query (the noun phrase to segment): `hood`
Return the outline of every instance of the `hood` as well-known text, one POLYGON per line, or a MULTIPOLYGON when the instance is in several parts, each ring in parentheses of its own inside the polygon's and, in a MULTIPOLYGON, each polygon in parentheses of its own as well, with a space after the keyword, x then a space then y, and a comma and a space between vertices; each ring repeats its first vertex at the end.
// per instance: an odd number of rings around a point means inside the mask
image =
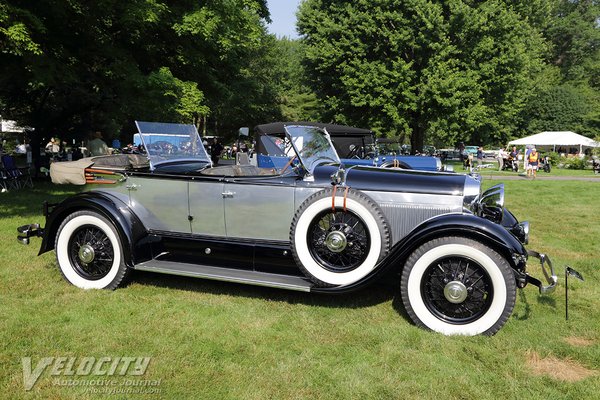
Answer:
MULTIPOLYGON (((347 167, 346 184, 356 189, 368 191, 383 191, 430 194, 475 197, 479 194, 480 182, 470 176, 461 174, 410 170, 371 167, 363 166, 347 167)), ((331 182, 331 177, 339 168, 334 165, 324 165, 316 168, 314 172, 315 181, 320 183, 331 182)))

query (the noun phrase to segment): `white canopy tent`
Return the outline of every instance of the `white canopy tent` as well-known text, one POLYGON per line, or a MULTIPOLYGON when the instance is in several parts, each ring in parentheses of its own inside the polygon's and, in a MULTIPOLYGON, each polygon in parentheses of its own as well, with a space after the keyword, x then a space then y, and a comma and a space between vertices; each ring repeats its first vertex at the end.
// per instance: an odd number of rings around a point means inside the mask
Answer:
POLYGON ((509 142, 509 146, 532 145, 546 149, 551 149, 556 152, 557 148, 565 148, 564 152, 569 152, 568 149, 573 148, 578 148, 579 153, 583 153, 585 148, 594 147, 600 147, 600 143, 589 138, 570 131, 551 131, 549 132, 543 132, 530 136, 515 140, 509 142))

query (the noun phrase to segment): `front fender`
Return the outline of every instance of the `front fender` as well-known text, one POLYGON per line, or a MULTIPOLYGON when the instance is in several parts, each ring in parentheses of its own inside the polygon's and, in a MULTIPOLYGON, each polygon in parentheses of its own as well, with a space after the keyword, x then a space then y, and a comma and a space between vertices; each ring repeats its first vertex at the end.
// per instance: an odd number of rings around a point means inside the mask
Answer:
POLYGON ((521 242, 501 225, 471 214, 463 213, 454 213, 437 216, 425 221, 416 227, 405 237, 394 245, 387 257, 376 267, 372 273, 361 280, 347 286, 328 288, 317 288, 310 290, 317 292, 334 292, 341 293, 356 290, 375 282, 387 273, 394 270, 401 271, 406 260, 414 250, 426 242, 440 237, 457 236, 466 237, 484 243, 504 257, 516 271, 524 271, 527 251, 521 242))
POLYGON ((90 191, 77 194, 72 196, 55 206, 47 216, 39 255, 54 249, 57 232, 62 221, 71 213, 83 210, 92 210, 103 216, 113 223, 117 230, 123 247, 125 262, 130 266, 144 260, 137 260, 140 254, 145 253, 133 247, 148 234, 140 219, 131 211, 127 204, 112 194, 101 192, 90 191))
POLYGON ((385 261, 389 263, 394 264, 407 257, 420 245, 435 238, 446 236, 460 236, 483 242, 505 257, 514 269, 522 269, 526 265, 515 262, 513 255, 517 254, 526 257, 527 251, 522 243, 510 232, 503 226, 472 214, 460 213, 452 213, 438 216, 425 221, 414 229, 404 238, 394 246, 385 261))

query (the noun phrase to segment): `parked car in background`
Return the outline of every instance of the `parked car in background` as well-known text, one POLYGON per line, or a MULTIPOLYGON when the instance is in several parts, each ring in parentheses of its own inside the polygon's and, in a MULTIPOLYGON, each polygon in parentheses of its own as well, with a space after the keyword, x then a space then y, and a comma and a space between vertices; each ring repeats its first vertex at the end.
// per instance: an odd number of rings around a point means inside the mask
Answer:
POLYGON ((517 290, 531 283, 545 293, 553 290, 558 280, 548 257, 528 249, 529 223, 520 221, 504 207, 505 194, 503 184, 481 191, 481 182, 469 175, 366 166, 344 167, 325 129, 306 125, 285 125, 282 142, 273 141, 288 160, 283 166, 228 165, 213 167, 194 125, 136 122, 147 155, 149 165, 127 166, 125 158, 121 169, 104 170, 93 165, 81 168, 90 190, 72 196, 58 204, 44 204, 45 226, 34 224, 18 227, 18 240, 27 245, 32 237, 43 237, 39 254, 55 250, 59 270, 68 282, 83 289, 114 289, 122 285, 132 270, 147 271, 325 294, 352 292, 383 280, 396 285, 408 315, 416 325, 449 335, 495 334, 512 314, 517 290), (528 262, 537 257, 549 283, 545 285, 528 274, 528 262), (93 179, 98 173, 108 176, 101 183, 93 179), (173 146, 150 146, 160 140, 173 146))
POLYGON ((464 154, 471 154, 476 155, 478 150, 478 146, 467 145, 469 146, 465 146, 464 150, 464 154))
POLYGON ((310 122, 277 122, 255 126, 256 141, 257 167, 269 167, 283 165, 287 162, 287 158, 274 142, 280 142, 285 136, 285 125, 300 124, 307 126, 315 126, 326 130, 330 136, 334 147, 342 162, 345 166, 362 165, 368 165, 388 168, 393 167, 430 171, 441 171, 445 169, 439 157, 415 156, 403 155, 381 151, 380 142, 370 130, 341 125, 310 122))

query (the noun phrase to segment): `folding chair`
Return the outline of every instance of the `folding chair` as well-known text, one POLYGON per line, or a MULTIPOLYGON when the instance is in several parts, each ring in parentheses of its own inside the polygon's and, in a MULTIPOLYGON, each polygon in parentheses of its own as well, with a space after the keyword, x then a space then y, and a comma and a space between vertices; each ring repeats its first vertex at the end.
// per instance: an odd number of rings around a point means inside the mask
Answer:
POLYGON ((5 172, 3 168, 0 168, 0 188, 2 192, 8 191, 9 186, 8 177, 5 172))
POLYGON ((22 187, 26 187, 27 186, 31 188, 33 188, 33 184, 30 166, 26 167, 19 168, 21 175, 22 187))
MULTIPOLYGON (((13 157, 5 154, 1 158, 4 170, 9 178, 9 182, 14 183, 14 188, 18 189, 25 186, 27 180, 23 172, 17 167, 13 157)), ((31 179, 29 175, 29 181, 32 187, 31 179)))
POLYGON ((0 178, 2 189, 8 190, 13 189, 17 189, 20 187, 17 179, 15 175, 10 171, 6 167, 4 163, 4 155, 1 159, 0 172, 0 178))

